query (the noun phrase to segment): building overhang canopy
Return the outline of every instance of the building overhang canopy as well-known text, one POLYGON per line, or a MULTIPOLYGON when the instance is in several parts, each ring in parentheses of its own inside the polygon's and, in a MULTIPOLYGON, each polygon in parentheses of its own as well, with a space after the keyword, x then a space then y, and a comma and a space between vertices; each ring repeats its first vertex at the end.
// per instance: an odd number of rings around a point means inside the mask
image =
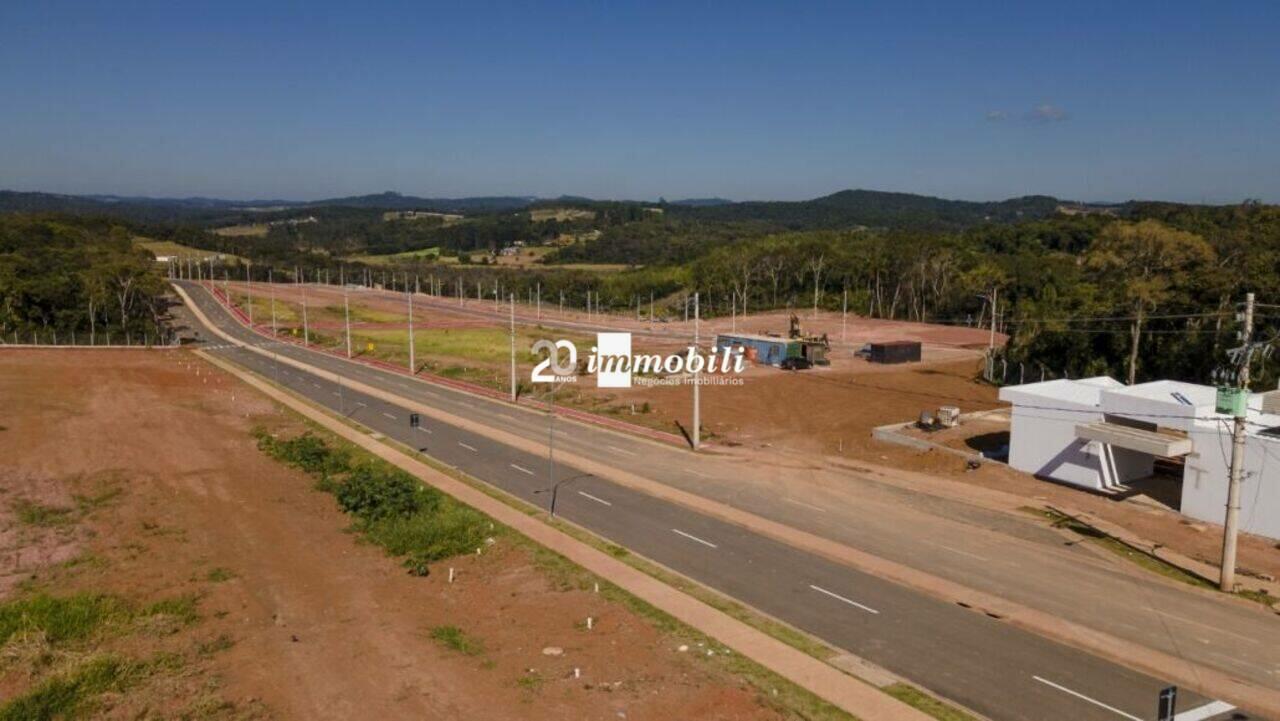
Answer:
POLYGON ((1115 423, 1097 422, 1077 425, 1075 429, 1076 437, 1085 440, 1102 442, 1113 446, 1161 457, 1177 457, 1189 454, 1192 450, 1192 441, 1188 438, 1178 435, 1141 429, 1115 423))

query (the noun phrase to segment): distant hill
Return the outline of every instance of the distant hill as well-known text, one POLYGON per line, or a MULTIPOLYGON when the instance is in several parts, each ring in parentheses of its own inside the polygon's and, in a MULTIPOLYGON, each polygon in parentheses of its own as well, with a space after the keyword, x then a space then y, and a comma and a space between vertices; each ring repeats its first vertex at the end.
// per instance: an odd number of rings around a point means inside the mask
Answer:
POLYGON ((406 210, 415 209, 457 213, 478 212, 492 212, 523 209, 538 200, 535 196, 487 196, 456 198, 424 198, 404 195, 389 191, 378 194, 319 200, 306 203, 307 207, 336 206, 394 210, 406 210))
POLYGON ((712 221, 763 221, 791 228, 835 228, 860 226, 941 229, 958 229, 986 222, 1007 222, 1046 217, 1053 214, 1062 201, 1048 196, 1028 196, 995 202, 958 201, 920 195, 866 190, 845 190, 830 195, 806 201, 755 201, 713 205, 673 205, 670 212, 676 217, 712 221))
POLYGON ((161 198, 106 195, 69 195, 39 192, 0 191, 0 212, 62 212, 115 215, 142 220, 203 220, 222 213, 285 211, 296 208, 342 207, 383 210, 423 210, 453 213, 499 212, 523 209, 534 202, 537 198, 504 196, 455 198, 424 198, 402 195, 395 192, 312 201, 270 200, 233 200, 197 197, 183 198, 161 198))
POLYGON ((695 207, 717 206, 734 204, 732 200, 716 197, 710 198, 697 198, 681 199, 667 202, 671 205, 695 207))

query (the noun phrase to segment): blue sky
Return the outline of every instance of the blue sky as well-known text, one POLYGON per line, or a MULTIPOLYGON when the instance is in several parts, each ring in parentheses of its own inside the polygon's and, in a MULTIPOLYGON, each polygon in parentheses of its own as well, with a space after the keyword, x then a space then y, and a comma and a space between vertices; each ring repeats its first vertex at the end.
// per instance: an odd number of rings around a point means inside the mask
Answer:
POLYGON ((1161 199, 1233 203, 1249 196, 1280 203, 1280 2, 939 3, 435 3, 41 2, 0 5, 0 188, 57 192, 308 199, 394 190, 424 196, 577 194, 605 198, 705 197, 801 199, 859 186, 978 200, 1041 193, 1082 200, 1161 199))

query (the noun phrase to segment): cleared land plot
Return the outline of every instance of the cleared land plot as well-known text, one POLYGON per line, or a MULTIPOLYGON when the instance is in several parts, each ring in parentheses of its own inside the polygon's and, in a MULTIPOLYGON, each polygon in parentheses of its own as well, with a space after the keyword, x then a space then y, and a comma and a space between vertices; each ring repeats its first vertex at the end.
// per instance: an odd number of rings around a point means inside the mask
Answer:
POLYGON ((180 258, 205 259, 210 257, 223 258, 228 261, 241 261, 239 256, 188 246, 169 241, 161 241, 139 238, 134 240, 136 245, 145 249, 157 256, 175 256, 180 258))
POLYGON ((530 211, 531 220, 538 222, 550 220, 565 221, 583 219, 594 219, 596 215, 595 211, 571 208, 539 208, 530 211))
POLYGON ((429 577, 408 576, 400 560, 347 532, 353 522, 310 477, 259 452, 251 432, 256 426, 282 437, 294 437, 306 427, 242 385, 183 351, 123 353, 16 351, 0 354, 0 392, 7 402, 1 439, 5 557, 14 559, 0 602, 28 601, 41 592, 57 598, 102 593, 122 604, 80 603, 83 633, 0 638, 7 661, 0 674, 5 699, 13 700, 102 657, 120 659, 109 675, 89 667, 108 684, 78 686, 74 693, 108 717, 341 719, 360 718, 653 718, 768 719, 789 717, 770 695, 742 682, 729 656, 679 652, 678 646, 697 642, 593 589, 590 577, 499 528, 486 551, 435 563, 429 577), (596 621, 589 633, 581 626, 588 615, 596 621))
POLYGON ((456 264, 458 261, 456 257, 443 257, 438 246, 422 249, 391 254, 377 255, 360 255, 347 258, 349 262, 357 262, 372 265, 392 265, 400 263, 411 263, 417 261, 427 261, 444 264, 456 264))
POLYGON ((230 237, 240 237, 244 236, 263 237, 267 235, 269 227, 266 223, 256 223, 254 224, 246 224, 217 228, 212 231, 218 235, 230 237))

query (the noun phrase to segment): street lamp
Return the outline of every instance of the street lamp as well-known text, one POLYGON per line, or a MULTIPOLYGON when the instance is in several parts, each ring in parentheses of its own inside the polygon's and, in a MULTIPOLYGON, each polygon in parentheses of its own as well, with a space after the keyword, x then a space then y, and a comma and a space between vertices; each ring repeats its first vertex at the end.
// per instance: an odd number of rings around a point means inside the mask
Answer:
POLYGON ((550 492, 551 496, 549 507, 549 514, 553 519, 555 516, 555 512, 558 495, 558 490, 560 486, 582 478, 593 477, 594 474, 588 473, 583 473, 565 479, 555 483, 548 488, 538 489, 534 491, 534 495, 550 492))

